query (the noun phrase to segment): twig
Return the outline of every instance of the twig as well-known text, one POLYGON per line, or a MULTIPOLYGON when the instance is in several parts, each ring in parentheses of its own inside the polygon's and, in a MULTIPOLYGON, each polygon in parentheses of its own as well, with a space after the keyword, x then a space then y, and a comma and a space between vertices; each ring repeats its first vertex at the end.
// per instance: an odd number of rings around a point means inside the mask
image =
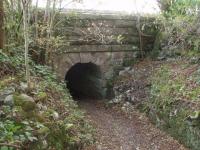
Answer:
POLYGON ((13 147, 19 149, 20 147, 20 146, 12 144, 6 143, 0 143, 0 146, 4 146, 13 147))

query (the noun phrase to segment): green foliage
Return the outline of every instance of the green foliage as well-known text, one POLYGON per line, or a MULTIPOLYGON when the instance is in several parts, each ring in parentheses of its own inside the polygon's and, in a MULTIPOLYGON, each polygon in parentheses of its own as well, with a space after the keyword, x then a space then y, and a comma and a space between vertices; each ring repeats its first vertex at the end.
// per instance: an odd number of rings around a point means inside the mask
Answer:
POLYGON ((124 58, 123 63, 122 65, 125 67, 130 66, 132 66, 139 61, 137 58, 127 58, 129 59, 125 59, 124 58))
POLYGON ((199 7, 200 1, 198 0, 170 0, 164 1, 166 0, 160 0, 161 7, 162 11, 162 15, 158 18, 158 22, 162 22, 162 24, 160 27, 161 31, 164 36, 163 36, 161 41, 163 50, 173 53, 174 50, 180 50, 178 51, 185 50, 195 50, 199 51, 199 31, 198 23, 199 25, 198 13, 200 8, 199 7))
POLYGON ((21 2, 19 1, 12 2, 8 0, 4 0, 4 10, 6 15, 4 15, 4 21, 5 19, 4 27, 6 35, 6 47, 9 51, 11 49, 9 48, 17 47, 21 46, 23 41, 22 22, 22 15, 23 15, 21 6, 21 2))
POLYGON ((16 121, 9 120, 5 119, 7 120, 0 121, 0 142, 3 143, 7 142, 10 143, 16 143, 14 142, 21 144, 19 143, 27 142, 31 142, 39 140, 34 136, 32 132, 33 128, 31 127, 29 122, 25 121, 24 121, 20 123, 14 122, 16 121))
POLYGON ((46 101, 48 97, 46 93, 44 92, 39 92, 37 96, 37 99, 42 102, 45 102, 46 101))
MULTIPOLYGON (((60 150, 65 149, 80 149, 85 145, 93 142, 91 126, 85 120, 84 113, 80 111, 67 90, 65 84, 58 81, 55 74, 50 67, 47 66, 37 65, 30 59, 29 63, 31 72, 31 85, 29 89, 25 90, 21 88, 21 84, 24 80, 25 65, 24 64, 24 49, 23 42, 24 44, 22 17, 23 15, 21 1, 15 1, 5 0, 4 7, 5 14, 4 18, 5 22, 4 26, 6 37, 6 45, 4 50, 0 52, 0 90, 4 90, 8 87, 12 87, 16 90, 14 94, 13 92, 14 106, 11 107, 0 104, 0 143, 6 143, 15 145, 23 149, 56 149, 60 150), (34 99, 27 101, 21 94, 29 96, 34 99)), ((29 25, 29 42, 31 51, 29 51, 29 57, 37 57, 41 55, 45 55, 49 65, 51 63, 52 55, 58 49, 60 45, 63 45, 63 37, 56 35, 55 30, 58 25, 63 21, 58 18, 54 21, 55 17, 60 13, 54 14, 54 10, 50 10, 49 22, 43 21, 43 10, 37 14, 30 4, 29 10, 30 10, 28 25, 29 25), (38 22, 35 22, 36 17, 38 17, 38 22)), ((15 149, 8 146, 0 146, 0 150, 11 149, 15 149)), ((36 63, 40 63, 37 60, 36 63)))
MULTIPOLYGON (((15 104, 12 108, 8 106, 0 106, 1 113, 0 130, 0 143, 9 143, 14 144, 22 148, 27 147, 30 149, 67 149, 78 149, 84 145, 89 144, 93 142, 92 133, 92 128, 85 120, 83 112, 80 111, 67 90, 65 84, 58 81, 55 74, 50 68, 46 66, 36 65, 32 62, 30 62, 32 71, 31 74, 33 79, 32 83, 35 85, 30 89, 28 90, 26 94, 31 96, 37 103, 36 108, 34 102, 33 106, 31 103, 26 103, 20 95, 20 94, 25 91, 21 91, 19 87, 21 82, 23 81, 23 74, 19 73, 24 70, 22 65, 23 59, 20 55, 11 56, 2 52, 0 56, 0 60, 1 64, 5 65, 10 64, 14 70, 16 70, 15 78, 10 77, 10 73, 6 75, 9 76, 0 81, 0 89, 15 85, 16 91, 13 95, 15 104)), ((9 147, 5 146, 0 148, 1 149, 5 149, 9 147)), ((5 70, 5 67, 2 69, 5 70)))
POLYGON ((41 76, 45 79, 49 81, 56 80, 56 78, 57 78, 55 73, 54 73, 50 67, 46 66, 38 65, 34 65, 34 67, 35 71, 33 72, 37 73, 35 74, 41 76))
POLYGON ((3 111, 6 117, 1 118, 0 125, 0 142, 16 143, 17 146, 19 143, 22 148, 27 146, 31 149, 49 149, 53 148, 58 149, 77 149, 82 146, 90 143, 93 141, 91 133, 92 129, 90 125, 88 125, 84 119, 84 114, 79 110, 69 94, 64 88, 62 84, 57 83, 53 81, 40 81, 38 91, 39 92, 35 91, 35 99, 47 99, 48 102, 41 101, 37 102, 48 109, 40 110, 38 108, 34 108, 25 109, 24 102, 20 96, 14 96, 15 101, 15 105, 13 108, 7 107, 3 107, 2 111, 3 111), (49 100, 53 98, 53 101, 49 100))
POLYGON ((0 52, 0 71, 1 69, 0 74, 0 78, 3 78, 5 76, 10 75, 8 76, 15 75, 16 73, 21 74, 24 70, 24 64, 23 66, 24 58, 20 55, 10 56, 10 55, 5 53, 1 51, 0 52))
MULTIPOLYGON (((200 85, 196 82, 196 78, 199 78, 198 70, 194 70, 194 72, 188 76, 186 73, 186 76, 183 72, 189 71, 191 66, 186 65, 183 63, 178 64, 177 62, 170 65, 169 64, 163 65, 155 72, 151 79, 152 87, 151 85, 150 101, 146 103, 147 109, 148 114, 155 124, 159 127, 163 129, 179 140, 190 148, 196 150, 198 150, 200 145, 199 139, 200 137, 200 127, 199 112, 198 110, 194 112, 188 105, 188 103, 192 103, 196 101, 198 104, 199 98, 200 85), (178 67, 179 71, 175 68, 178 67)), ((192 104, 192 108, 195 109, 193 105, 192 104)))

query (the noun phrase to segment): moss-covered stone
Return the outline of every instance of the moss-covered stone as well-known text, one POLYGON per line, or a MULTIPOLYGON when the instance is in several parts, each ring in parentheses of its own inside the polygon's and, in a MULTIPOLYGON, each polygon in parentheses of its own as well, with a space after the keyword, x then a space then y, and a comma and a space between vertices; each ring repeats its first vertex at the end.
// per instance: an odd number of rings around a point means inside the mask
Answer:
POLYGON ((21 94, 19 95, 14 95, 14 102, 16 106, 21 106, 24 111, 34 111, 32 110, 36 109, 36 104, 33 99, 33 98, 25 94, 21 94))
POLYGON ((41 102, 45 102, 46 101, 48 97, 46 93, 44 92, 39 92, 37 95, 37 100, 41 102))

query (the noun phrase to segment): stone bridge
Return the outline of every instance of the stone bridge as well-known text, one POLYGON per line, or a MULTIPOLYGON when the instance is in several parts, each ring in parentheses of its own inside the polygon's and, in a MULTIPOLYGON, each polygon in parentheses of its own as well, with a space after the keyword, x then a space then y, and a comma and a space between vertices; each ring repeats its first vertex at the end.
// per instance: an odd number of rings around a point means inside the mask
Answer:
POLYGON ((115 68, 130 63, 139 57, 152 49, 154 41, 154 36, 149 35, 145 35, 138 30, 139 25, 143 32, 148 32, 153 28, 152 24, 153 20, 152 18, 139 17, 135 16, 117 13, 105 12, 83 11, 85 12, 77 11, 76 13, 68 12, 64 12, 56 18, 59 20, 61 16, 64 21, 59 24, 54 32, 57 35, 63 37, 64 43, 54 55, 54 67, 59 77, 63 80, 67 80, 69 89, 73 91, 78 95, 86 93, 95 93, 89 96, 101 97, 106 95, 107 85, 107 81, 113 77, 115 68))

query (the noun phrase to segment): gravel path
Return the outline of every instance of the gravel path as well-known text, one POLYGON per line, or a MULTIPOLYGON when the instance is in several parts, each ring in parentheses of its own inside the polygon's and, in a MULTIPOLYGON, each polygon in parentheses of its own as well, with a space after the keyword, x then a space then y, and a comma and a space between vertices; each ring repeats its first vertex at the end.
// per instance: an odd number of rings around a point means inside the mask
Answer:
POLYGON ((86 116, 96 128, 96 144, 91 147, 85 149, 88 150, 187 150, 184 147, 171 137, 161 131, 151 124, 147 117, 142 114, 137 112, 137 111, 133 113, 131 119, 122 114, 110 108, 106 108, 103 102, 99 101, 91 100, 83 100, 78 103, 82 109, 86 111, 86 116))

